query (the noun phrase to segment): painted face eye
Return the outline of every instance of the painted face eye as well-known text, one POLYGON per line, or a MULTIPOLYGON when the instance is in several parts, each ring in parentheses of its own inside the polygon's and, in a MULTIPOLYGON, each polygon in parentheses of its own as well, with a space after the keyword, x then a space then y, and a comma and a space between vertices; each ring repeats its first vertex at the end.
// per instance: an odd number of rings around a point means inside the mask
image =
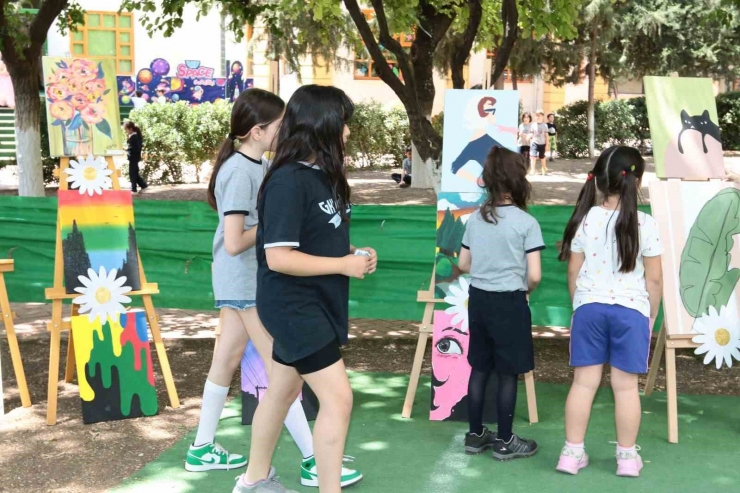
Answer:
POLYGON ((436 345, 437 350, 442 354, 453 354, 462 355, 462 348, 460 344, 453 338, 446 337, 439 340, 436 345))

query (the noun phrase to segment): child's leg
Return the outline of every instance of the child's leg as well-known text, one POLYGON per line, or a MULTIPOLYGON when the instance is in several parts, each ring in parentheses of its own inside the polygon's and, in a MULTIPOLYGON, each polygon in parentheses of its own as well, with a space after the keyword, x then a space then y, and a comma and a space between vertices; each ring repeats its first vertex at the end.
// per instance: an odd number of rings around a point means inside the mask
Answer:
POLYGON ((603 365, 593 365, 575 368, 574 381, 568 396, 566 403, 565 417, 566 439, 569 443, 576 444, 583 444, 590 417, 592 403, 601 381, 603 365))
POLYGON ((618 445, 623 448, 628 449, 634 447, 639 430, 641 418, 641 405, 638 387, 638 375, 624 372, 612 366, 611 373, 611 381, 615 402, 615 417, 618 445))
POLYGON ((470 374, 467 397, 468 401, 469 432, 480 436, 483 432, 483 411, 485 399, 485 392, 491 372, 472 369, 470 374))
MULTIPOLYGON (((312 434, 303 408, 300 399, 296 399, 290 407, 286 417, 284 423, 301 453, 304 459, 314 455, 312 434)), ((255 308, 239 313, 251 339, 262 359, 269 376, 272 365, 272 352, 273 340, 262 324, 255 308)))
POLYGON ((340 493, 343 455, 353 403, 353 396, 344 363, 341 359, 332 365, 324 369, 302 376, 317 396, 320 404, 319 412, 315 424, 314 444, 316 452, 316 461, 318 472, 320 493, 340 493))
POLYGON ((518 375, 512 374, 505 374, 497 372, 498 381, 497 400, 498 432, 498 439, 508 442, 512 437, 513 421, 517 397, 518 379, 518 375))

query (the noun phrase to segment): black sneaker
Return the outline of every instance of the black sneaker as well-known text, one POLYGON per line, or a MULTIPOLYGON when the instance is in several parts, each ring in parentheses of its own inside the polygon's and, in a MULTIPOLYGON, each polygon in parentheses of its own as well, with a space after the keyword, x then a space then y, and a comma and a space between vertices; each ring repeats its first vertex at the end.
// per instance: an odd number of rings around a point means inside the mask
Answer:
POLYGON ((467 433, 465 437, 465 453, 471 455, 478 454, 492 447, 497 437, 496 432, 492 432, 484 425, 482 435, 476 435, 472 433, 467 433))
POLYGON ((512 437, 508 443, 498 439, 494 440, 492 455, 494 459, 501 461, 506 461, 518 458, 524 458, 533 456, 538 451, 538 446, 535 441, 512 435, 512 437))

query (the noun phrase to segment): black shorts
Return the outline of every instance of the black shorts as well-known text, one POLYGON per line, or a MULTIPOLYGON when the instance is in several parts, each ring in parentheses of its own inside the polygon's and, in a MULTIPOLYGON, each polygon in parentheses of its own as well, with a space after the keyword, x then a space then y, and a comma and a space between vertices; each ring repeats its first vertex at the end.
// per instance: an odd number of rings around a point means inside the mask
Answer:
POLYGON ((479 371, 495 370, 505 374, 524 374, 534 369, 534 353, 532 336, 531 315, 525 292, 521 291, 511 292, 488 292, 471 286, 469 302, 469 331, 470 335, 468 360, 472 368, 479 371))
POLYGON ((534 158, 545 159, 546 155, 546 144, 531 143, 530 157, 534 158))
POLYGON ((295 368, 297 372, 301 375, 311 374, 329 367, 342 359, 339 342, 335 339, 318 351, 308 356, 290 363, 285 362, 281 359, 273 352, 272 359, 279 364, 295 368))

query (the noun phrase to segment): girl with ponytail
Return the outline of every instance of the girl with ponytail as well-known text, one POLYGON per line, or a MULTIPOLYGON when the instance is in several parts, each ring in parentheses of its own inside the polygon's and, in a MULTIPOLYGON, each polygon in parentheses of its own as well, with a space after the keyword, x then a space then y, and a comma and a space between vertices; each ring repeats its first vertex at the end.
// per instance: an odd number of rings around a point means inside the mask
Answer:
POLYGON ((136 124, 129 120, 127 120, 122 127, 127 136, 127 155, 129 167, 129 176, 133 193, 137 193, 137 187, 140 187, 139 192, 143 193, 148 186, 140 174, 139 164, 142 158, 143 138, 141 130, 136 124))
POLYGON ((556 470, 575 475, 589 464, 584 448, 584 440, 594 397, 601 381, 603 365, 609 362, 611 369, 611 383, 614 394, 617 438, 617 475, 638 477, 643 462, 635 447, 641 415, 637 374, 646 373, 652 329, 659 307, 662 290, 661 255, 663 251, 656 222, 651 216, 638 211, 639 193, 646 163, 636 148, 616 146, 604 151, 589 174, 564 234, 560 260, 568 262, 568 284, 575 311, 571 329, 571 366, 575 366, 574 381, 566 403, 566 441, 556 470))

